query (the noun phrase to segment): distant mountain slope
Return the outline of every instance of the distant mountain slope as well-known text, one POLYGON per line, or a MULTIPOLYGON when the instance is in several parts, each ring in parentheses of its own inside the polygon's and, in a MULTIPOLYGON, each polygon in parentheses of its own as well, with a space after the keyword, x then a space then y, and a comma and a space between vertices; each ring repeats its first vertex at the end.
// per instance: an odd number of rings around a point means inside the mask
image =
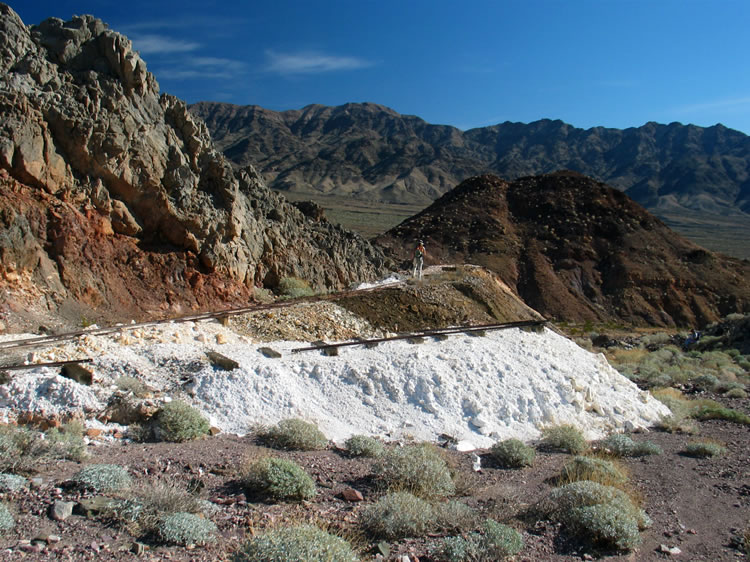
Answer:
POLYGON ((483 173, 493 173, 508 179, 566 169, 574 170, 618 188, 655 213, 662 214, 688 209, 706 214, 739 214, 750 219, 750 136, 720 125, 704 128, 691 125, 649 123, 641 127, 622 130, 605 128, 579 129, 558 121, 543 120, 527 124, 509 122, 463 132, 453 127, 430 124, 417 117, 402 115, 388 108, 369 103, 332 107, 312 105, 299 110, 275 112, 260 107, 201 102, 189 108, 205 121, 218 147, 237 165, 256 164, 272 189, 343 194, 380 201, 427 204, 465 179, 483 173))
POLYGON ((416 238, 426 240, 429 259, 439 263, 474 263, 494 271, 532 307, 546 316, 568 321, 611 321, 655 325, 703 325, 729 313, 750 311, 750 263, 709 252, 673 232, 624 193, 574 172, 561 172, 508 182, 490 174, 468 179, 415 216, 375 240, 395 259, 409 260, 416 238))

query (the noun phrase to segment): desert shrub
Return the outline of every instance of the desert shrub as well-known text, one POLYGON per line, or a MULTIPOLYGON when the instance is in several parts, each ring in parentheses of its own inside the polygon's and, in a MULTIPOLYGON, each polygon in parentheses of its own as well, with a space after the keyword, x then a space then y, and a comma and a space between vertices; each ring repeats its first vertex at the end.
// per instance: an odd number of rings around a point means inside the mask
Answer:
POLYGON ((385 449, 384 444, 372 437, 364 435, 355 435, 347 439, 345 443, 346 448, 349 454, 356 457, 365 457, 376 458, 383 454, 385 449))
POLYGON ((210 423, 196 408, 180 400, 174 400, 164 405, 157 413, 155 417, 155 436, 159 439, 171 442, 182 442, 195 439, 207 434, 210 428, 210 423))
POLYGON ((506 525, 498 523, 489 518, 483 525, 481 533, 477 532, 471 533, 465 537, 449 537, 440 542, 433 552, 433 556, 438 560, 449 562, 485 561, 489 562, 499 560, 518 553, 523 547, 523 537, 518 531, 506 525))
POLYGON ((15 526, 15 521, 13 516, 8 506, 4 503, 0 503, 0 533, 10 530, 15 526))
POLYGON ((133 535, 158 533, 159 525, 166 515, 182 512, 198 514, 204 510, 203 501, 197 496, 173 481, 169 480, 149 480, 138 484, 127 490, 123 502, 116 505, 110 516, 124 524, 133 535))
POLYGON ((50 458, 49 445, 44 439, 41 433, 22 427, 6 425, 0 425, 0 471, 15 473, 32 473, 36 467, 50 458))
POLYGON ((700 405, 692 412, 692 417, 701 421, 715 419, 723 420, 745 425, 750 425, 750 417, 742 412, 721 406, 717 403, 700 405))
POLYGON ((746 391, 742 389, 736 388, 730 390, 726 393, 726 397, 731 398, 736 398, 743 399, 747 398, 748 395, 746 391))
POLYGON ((281 296, 287 298, 297 298, 311 296, 315 294, 313 290, 307 282, 301 279, 293 277, 285 277, 280 280, 278 287, 278 291, 281 296))
POLYGON ((621 485, 627 482, 627 478, 620 468, 619 468, 611 461, 595 457, 587 456, 575 456, 572 460, 565 464, 561 472, 560 481, 566 483, 585 480, 596 482, 603 484, 616 486, 621 485))
POLYGON ((381 486, 390 490, 404 490, 427 499, 434 499, 455 494, 455 486, 446 462, 434 446, 427 444, 422 444, 390 449, 383 454, 376 462, 373 468, 373 473, 381 486))
POLYGON ((713 390, 719 383, 719 379, 715 376, 711 374, 704 374, 699 376, 692 381, 695 385, 702 389, 709 390, 713 390))
POLYGON ((134 377, 128 376, 119 376, 114 382, 118 389, 124 392, 130 392, 137 397, 142 398, 146 397, 152 390, 145 383, 134 377))
POLYGON ((367 506, 360 511, 359 520, 366 532, 376 538, 383 538, 389 540, 395 540, 407 537, 419 537, 425 534, 434 524, 434 517, 431 505, 426 501, 408 492, 394 492, 386 495, 374 504, 367 506))
POLYGON ((256 536, 247 541, 233 557, 234 562, 253 562, 257 561, 292 562, 357 562, 358 558, 348 542, 315 526, 307 524, 274 529, 256 536))
POLYGON ((561 523, 567 532, 596 546, 629 550, 640 544, 639 530, 646 528, 651 522, 647 515, 635 505, 624 492, 616 488, 589 481, 578 481, 553 490, 547 500, 547 513, 552 520, 561 523))
POLYGON ((79 486, 84 488, 88 488, 100 493, 124 490, 131 486, 132 480, 127 470, 121 466, 110 464, 93 464, 85 467, 78 472, 72 477, 72 481, 79 486))
POLYGON ((733 390, 745 390, 745 385, 739 382, 735 381, 722 381, 717 384, 715 391, 721 394, 725 394, 733 390))
POLYGON ((657 454, 661 454, 662 450, 659 446, 649 441, 637 442, 633 441, 630 437, 623 434, 612 434, 602 441, 602 445, 614 456, 627 457, 638 457, 657 454))
POLYGON ((493 445, 490 451, 491 456, 500 466, 508 468, 521 468, 525 466, 531 466, 535 457, 535 450, 517 439, 510 439, 499 442, 493 445))
POLYGON ((544 428, 542 431, 542 445, 550 448, 563 450, 573 454, 580 454, 584 452, 588 449, 588 443, 580 430, 572 425, 563 424, 544 428))
POLYGON ((85 459, 87 455, 87 447, 83 437, 84 429, 84 425, 79 421, 72 421, 59 428, 51 428, 45 434, 45 438, 48 444, 50 455, 55 458, 62 458, 70 460, 81 461, 85 459))
POLYGON ((167 516, 162 520, 158 527, 158 536, 165 543, 185 546, 193 544, 204 544, 215 539, 217 528, 213 522, 207 519, 195 514, 183 512, 179 512, 167 516))
POLYGON ((10 492, 19 490, 23 488, 27 485, 28 481, 25 477, 19 475, 8 473, 0 473, 0 492, 10 492))
POLYGON ((268 445, 279 449, 307 451, 325 449, 328 443, 328 441, 323 433, 319 430, 315 424, 298 419, 284 419, 274 426, 259 432, 259 436, 260 440, 268 445))
POLYGON ((278 500, 284 499, 301 500, 312 498, 316 493, 314 481, 299 465, 289 460, 269 457, 265 457, 251 464, 242 478, 242 482, 250 491, 262 494, 278 500))
POLYGON ((727 449, 723 446, 717 443, 708 441, 701 441, 699 442, 691 442, 686 445, 684 453, 689 456, 704 458, 710 457, 719 456, 725 453, 727 449))
POLYGON ((492 519, 488 519, 483 525, 482 530, 483 532, 479 541, 479 550, 486 560, 495 560, 516 554, 523 548, 523 539, 521 534, 516 530, 509 526, 498 523, 492 519))
POLYGON ((437 527, 448 532, 460 532, 474 526, 477 519, 477 515, 476 511, 460 501, 447 501, 449 502, 439 503, 433 507, 434 516, 437 527))

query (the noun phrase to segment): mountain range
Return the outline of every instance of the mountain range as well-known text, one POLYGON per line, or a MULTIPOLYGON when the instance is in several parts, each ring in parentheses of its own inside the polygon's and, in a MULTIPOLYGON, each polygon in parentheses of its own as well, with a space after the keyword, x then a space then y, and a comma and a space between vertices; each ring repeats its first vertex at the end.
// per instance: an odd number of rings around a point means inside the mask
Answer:
POLYGON ((583 130, 557 120, 541 120, 527 124, 510 122, 463 131, 451 126, 430 124, 416 116, 402 115, 389 108, 371 103, 351 103, 337 107, 310 105, 302 109, 278 112, 251 105, 244 106, 202 101, 189 107, 192 112, 204 120, 218 148, 236 165, 254 164, 273 190, 312 196, 336 194, 375 202, 421 204, 426 206, 470 176, 491 173, 508 180, 566 169, 576 171, 622 190, 650 211, 667 220, 689 217, 712 224, 731 224, 741 240, 744 229, 750 227, 750 136, 720 125, 705 128, 692 125, 648 123, 638 128, 618 129, 599 127, 583 130))

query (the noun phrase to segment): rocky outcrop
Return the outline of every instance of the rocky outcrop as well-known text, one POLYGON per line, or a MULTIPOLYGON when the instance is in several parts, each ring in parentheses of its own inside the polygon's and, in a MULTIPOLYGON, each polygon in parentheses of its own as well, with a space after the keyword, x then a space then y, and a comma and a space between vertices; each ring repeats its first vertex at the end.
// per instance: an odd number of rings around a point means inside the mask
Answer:
POLYGON ((549 318, 575 322, 590 321, 667 326, 701 326, 733 312, 750 312, 750 262, 726 257, 706 250, 679 236, 622 192, 574 172, 561 172, 548 175, 525 177, 510 183, 490 174, 468 179, 421 212, 375 240, 396 259, 408 260, 416 239, 425 239, 429 260, 439 263, 474 263, 494 271, 532 307, 549 318))
MULTIPOLYGON (((379 273, 383 257, 361 238, 321 220, 312 220, 269 190, 251 165, 235 171, 214 147, 204 124, 189 113, 184 102, 160 92, 157 83, 128 39, 91 16, 77 16, 67 22, 53 18, 28 28, 8 6, 0 3, 0 166, 3 189, 0 198, 0 246, 3 280, 12 294, 43 292, 50 308, 69 301, 117 315, 142 316, 162 307, 197 308, 239 300, 246 301, 255 285, 273 288, 285 276, 302 277, 317 288, 338 288, 379 273), (13 285, 23 279, 34 281, 34 289, 13 285)), ((21 302, 6 298, 5 309, 21 302)))

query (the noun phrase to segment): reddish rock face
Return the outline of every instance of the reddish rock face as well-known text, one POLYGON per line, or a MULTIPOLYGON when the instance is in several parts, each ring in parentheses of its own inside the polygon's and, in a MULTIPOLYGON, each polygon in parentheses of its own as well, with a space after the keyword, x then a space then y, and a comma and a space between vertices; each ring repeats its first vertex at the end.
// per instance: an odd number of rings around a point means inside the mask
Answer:
POLYGON ((340 288, 360 279, 373 278, 382 272, 383 256, 361 238, 317 218, 312 220, 266 188, 263 179, 250 167, 236 172, 214 148, 204 123, 189 114, 184 102, 163 93, 128 39, 91 16, 77 16, 68 22, 53 18, 28 28, 7 5, 0 4, 0 168, 4 188, 0 202, 0 252, 3 258, 0 285, 5 329, 21 329, 22 313, 59 314, 71 321, 85 315, 88 320, 137 318, 248 301, 255 285, 273 288, 286 276, 301 277, 317 288, 340 288))
POLYGON ((415 240, 425 239, 428 253, 437 262, 471 263, 488 267, 514 288, 527 304, 548 317, 569 321, 611 321, 662 326, 703 325, 729 313, 750 311, 750 263, 709 252, 679 236, 621 192, 576 173, 564 172, 506 182, 489 174, 468 179, 420 213, 378 238, 377 243, 398 260, 408 258, 415 240))

